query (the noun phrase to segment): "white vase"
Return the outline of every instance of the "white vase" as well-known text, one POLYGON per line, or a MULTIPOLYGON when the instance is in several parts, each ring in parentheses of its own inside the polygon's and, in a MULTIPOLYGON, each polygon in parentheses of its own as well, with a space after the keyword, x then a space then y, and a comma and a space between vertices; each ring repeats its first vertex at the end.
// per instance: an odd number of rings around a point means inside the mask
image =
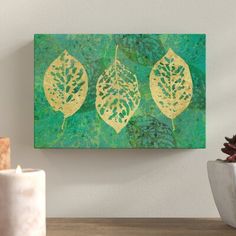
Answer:
POLYGON ((209 179, 211 188, 216 206, 223 221, 224 222, 229 225, 236 228, 236 163, 229 163, 218 160, 214 161, 208 161, 207 166, 209 179))

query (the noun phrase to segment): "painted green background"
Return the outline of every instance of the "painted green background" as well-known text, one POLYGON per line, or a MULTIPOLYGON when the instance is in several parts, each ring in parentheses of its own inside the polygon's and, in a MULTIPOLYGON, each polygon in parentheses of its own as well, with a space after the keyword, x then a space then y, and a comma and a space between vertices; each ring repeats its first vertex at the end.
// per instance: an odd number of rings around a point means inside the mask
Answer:
POLYGON ((36 34, 34 43, 35 85, 34 128, 34 143, 36 148, 205 148, 205 69, 205 34, 103 34, 54 35, 36 34), (115 46, 119 44, 118 56, 119 60, 129 68, 129 70, 136 74, 138 80, 141 99, 140 105, 126 127, 118 134, 100 118, 95 108, 96 90, 96 84, 99 77, 103 72, 114 61, 115 46), (154 64, 164 56, 169 48, 173 48, 174 52, 184 59, 189 66, 193 82, 193 96, 189 106, 186 110, 175 119, 176 130, 172 132, 171 120, 165 117, 160 111, 152 98, 149 86, 149 74, 154 64), (61 112, 55 112, 50 106, 45 97, 43 86, 44 73, 48 67, 65 49, 74 57, 84 65, 89 78, 88 93, 85 101, 81 108, 72 116, 67 119, 64 130, 61 130, 63 115, 61 112))

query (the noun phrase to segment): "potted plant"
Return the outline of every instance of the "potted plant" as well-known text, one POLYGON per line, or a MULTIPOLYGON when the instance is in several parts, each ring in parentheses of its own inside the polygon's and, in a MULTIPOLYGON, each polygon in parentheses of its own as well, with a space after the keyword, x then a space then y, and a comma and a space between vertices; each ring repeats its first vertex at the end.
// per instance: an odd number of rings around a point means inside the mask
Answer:
POLYGON ((224 148, 220 149, 229 156, 224 160, 208 161, 207 165, 208 173, 209 180, 214 199, 216 205, 220 215, 223 221, 224 222, 229 225, 236 228, 236 134, 231 138, 226 137, 227 143, 224 143, 224 148))

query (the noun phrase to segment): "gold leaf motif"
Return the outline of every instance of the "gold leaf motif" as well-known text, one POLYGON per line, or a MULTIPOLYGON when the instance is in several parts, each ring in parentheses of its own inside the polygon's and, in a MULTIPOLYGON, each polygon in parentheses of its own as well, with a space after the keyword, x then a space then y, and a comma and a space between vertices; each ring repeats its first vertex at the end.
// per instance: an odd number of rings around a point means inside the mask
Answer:
POLYGON ((189 67, 185 61, 180 57, 170 48, 166 54, 158 61, 156 63, 152 69, 150 75, 150 88, 152 96, 156 104, 161 111, 164 115, 172 120, 172 124, 173 130, 175 130, 174 119, 184 111, 188 106, 191 100, 192 96, 192 92, 193 88, 191 75, 189 67))
POLYGON ((96 87, 96 108, 98 113, 102 119, 118 133, 125 127, 135 112, 139 105, 141 97, 138 86, 138 82, 135 74, 129 71, 117 58, 118 45, 117 44, 116 49, 114 62, 107 68, 99 78, 96 87))
POLYGON ((45 73, 43 86, 44 86, 45 95, 50 105, 55 111, 59 111, 63 113, 64 117, 63 123, 61 128, 63 129, 66 118, 73 115, 77 111, 78 111, 84 102, 87 94, 88 88, 88 79, 87 74, 84 67, 77 59, 71 56, 66 50, 61 54, 52 62, 48 68, 45 73))

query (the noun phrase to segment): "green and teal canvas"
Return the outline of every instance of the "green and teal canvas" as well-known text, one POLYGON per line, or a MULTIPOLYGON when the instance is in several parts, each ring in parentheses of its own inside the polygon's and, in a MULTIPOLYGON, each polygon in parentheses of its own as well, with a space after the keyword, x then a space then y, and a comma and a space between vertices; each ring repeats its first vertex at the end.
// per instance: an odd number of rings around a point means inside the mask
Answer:
POLYGON ((205 77, 206 73, 205 42, 206 38, 205 34, 54 34, 36 34, 34 40, 34 74, 35 78, 34 89, 34 140, 35 148, 205 148, 205 77))

